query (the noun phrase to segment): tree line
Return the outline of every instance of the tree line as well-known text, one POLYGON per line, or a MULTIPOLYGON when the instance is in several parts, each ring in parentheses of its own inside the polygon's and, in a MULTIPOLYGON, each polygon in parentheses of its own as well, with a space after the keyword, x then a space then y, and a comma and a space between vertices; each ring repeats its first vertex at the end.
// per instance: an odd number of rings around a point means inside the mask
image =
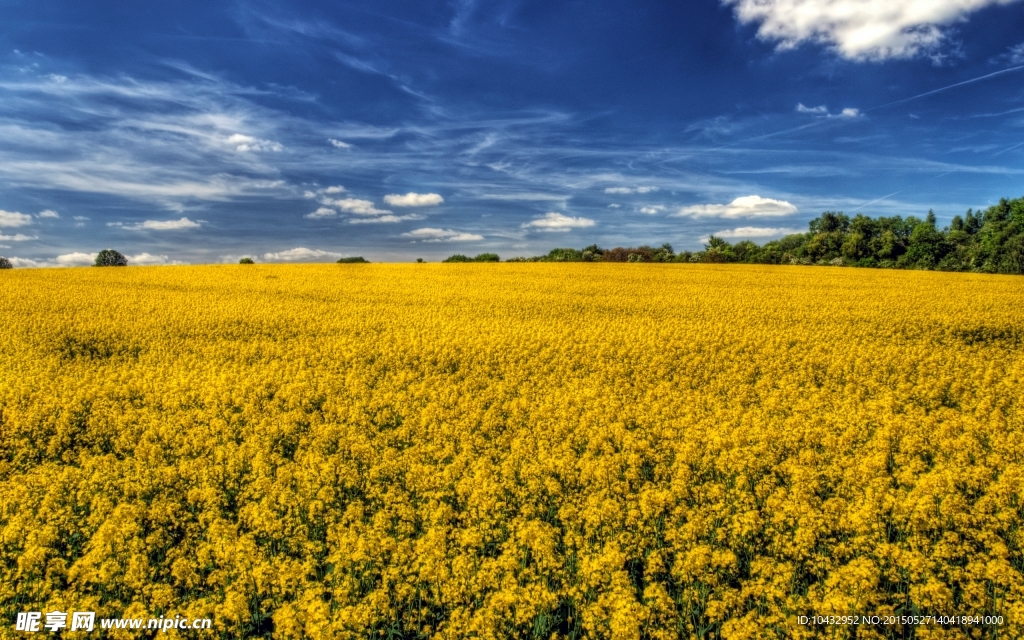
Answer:
MULTIPOLYGON (((852 217, 840 212, 826 212, 810 222, 807 233, 793 234, 761 245, 749 240, 732 243, 713 235, 708 238, 702 251, 676 253, 670 244, 608 249, 593 245, 581 249, 557 248, 542 256, 513 258, 506 262, 672 262, 822 265, 1024 274, 1024 198, 1002 201, 982 211, 968 210, 964 216, 957 215, 947 227, 939 229, 932 210, 924 218, 895 216, 873 218, 859 213, 852 217)), ((454 256, 448 261, 471 261, 464 256, 454 256)))

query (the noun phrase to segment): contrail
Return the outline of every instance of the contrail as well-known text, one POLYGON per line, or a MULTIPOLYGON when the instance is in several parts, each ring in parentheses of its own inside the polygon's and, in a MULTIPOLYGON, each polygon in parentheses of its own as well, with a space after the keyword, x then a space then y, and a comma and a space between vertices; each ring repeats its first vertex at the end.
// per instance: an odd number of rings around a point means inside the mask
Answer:
POLYGON ((870 111, 886 107, 904 103, 951 89, 1015 71, 1024 69, 1024 65, 1021 65, 1005 69, 937 89, 906 98, 876 106, 865 110, 870 111))
POLYGON ((850 211, 857 211, 871 205, 886 199, 894 195, 901 193, 901 191, 897 191, 872 201, 864 204, 850 211))

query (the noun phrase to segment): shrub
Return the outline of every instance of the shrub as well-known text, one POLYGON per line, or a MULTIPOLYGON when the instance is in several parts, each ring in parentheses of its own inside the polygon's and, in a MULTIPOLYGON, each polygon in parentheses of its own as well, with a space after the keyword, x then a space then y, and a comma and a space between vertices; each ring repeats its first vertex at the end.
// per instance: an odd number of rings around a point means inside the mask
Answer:
POLYGON ((242 257, 244 258, 240 259, 239 264, 254 264, 254 261, 249 257, 242 257))
POLYGON ((448 263, 457 263, 470 262, 473 260, 467 256, 460 254, 455 254, 444 260, 443 262, 448 263))
POLYGON ((484 253, 477 255, 474 259, 474 261, 479 262, 499 262, 500 260, 498 254, 492 253, 484 253))
POLYGON ((336 262, 340 264, 361 263, 368 263, 367 260, 360 256, 354 257, 345 257, 339 258, 336 262))
POLYGON ((128 262, 127 258, 119 252, 111 249, 104 249, 97 254, 94 265, 98 267, 127 266, 128 262))
POLYGON ((0 269, 12 269, 13 265, 9 259, 2 257, 0 257, 0 269))

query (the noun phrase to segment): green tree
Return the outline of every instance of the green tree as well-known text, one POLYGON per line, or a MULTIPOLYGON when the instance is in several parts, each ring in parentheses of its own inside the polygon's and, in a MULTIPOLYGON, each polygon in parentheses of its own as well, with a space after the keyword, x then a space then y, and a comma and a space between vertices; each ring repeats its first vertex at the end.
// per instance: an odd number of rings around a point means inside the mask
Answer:
POLYGON ((498 254, 492 253, 484 253, 477 255, 474 259, 475 262, 499 262, 500 260, 498 254))
POLYGON ((0 257, 0 269, 12 269, 13 265, 10 260, 4 257, 0 257))
POLYGON ((366 259, 361 256, 355 256, 353 257, 343 257, 338 259, 335 263, 342 264, 346 264, 369 263, 366 259))
POLYGON ((121 266, 128 266, 128 259, 122 254, 117 251, 110 249, 104 249, 98 253, 95 259, 94 266, 100 267, 121 266))
POLYGON ((254 264, 254 260, 252 258, 248 257, 244 257, 239 260, 239 264, 254 264))
POLYGON ((472 262, 472 259, 462 254, 454 254, 442 262, 449 263, 457 263, 472 262))

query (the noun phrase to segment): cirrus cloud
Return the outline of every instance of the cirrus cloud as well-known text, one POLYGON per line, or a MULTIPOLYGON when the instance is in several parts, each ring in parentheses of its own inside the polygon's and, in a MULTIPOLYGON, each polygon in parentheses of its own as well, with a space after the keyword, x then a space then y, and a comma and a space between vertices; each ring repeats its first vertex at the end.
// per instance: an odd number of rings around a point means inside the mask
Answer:
POLYGON ((647 194, 659 191, 658 187, 650 186, 641 186, 636 188, 620 187, 605 188, 604 193, 609 194, 618 194, 622 195, 635 194, 647 194))
POLYGON ((723 230, 716 232, 712 235, 722 238, 738 238, 742 239, 771 238, 800 233, 803 232, 799 229, 793 228, 783 228, 751 227, 747 226, 733 229, 723 230))
POLYGON ((672 216, 679 217, 708 217, 732 219, 739 218, 775 217, 791 215, 798 212, 798 208, 786 201, 752 195, 737 198, 728 204, 705 204, 682 207, 672 216))
POLYGON ((842 57, 857 61, 912 57, 917 55, 934 53, 946 38, 942 27, 965 21, 968 14, 989 6, 1010 4, 1016 0, 909 0, 905 2, 891 2, 887 0, 723 0, 724 4, 733 6, 737 19, 742 23, 759 23, 758 38, 778 42, 779 49, 789 49, 806 42, 824 44, 842 57))
POLYGON ((485 238, 481 235, 458 231, 450 229, 430 228, 421 228, 405 233, 401 234, 402 237, 415 239, 427 242, 438 242, 451 241, 455 242, 474 241, 480 241, 485 238))
POLYGON ((167 231, 182 230, 199 228, 203 225, 198 221, 193 221, 186 217, 183 217, 177 220, 147 220, 143 222, 134 224, 112 223, 108 223, 108 226, 117 227, 129 230, 138 231, 146 230, 153 231, 167 231))
POLYGON ((444 202, 443 197, 438 194, 434 193, 419 194, 419 193, 410 192, 404 195, 392 194, 384 196, 384 201, 389 205, 397 207, 428 206, 436 206, 444 202))
POLYGON ((521 226, 524 228, 531 229, 536 229, 544 231, 567 231, 571 229, 592 227, 596 224, 594 220, 588 218, 567 216, 556 212, 548 212, 543 216, 521 226))

